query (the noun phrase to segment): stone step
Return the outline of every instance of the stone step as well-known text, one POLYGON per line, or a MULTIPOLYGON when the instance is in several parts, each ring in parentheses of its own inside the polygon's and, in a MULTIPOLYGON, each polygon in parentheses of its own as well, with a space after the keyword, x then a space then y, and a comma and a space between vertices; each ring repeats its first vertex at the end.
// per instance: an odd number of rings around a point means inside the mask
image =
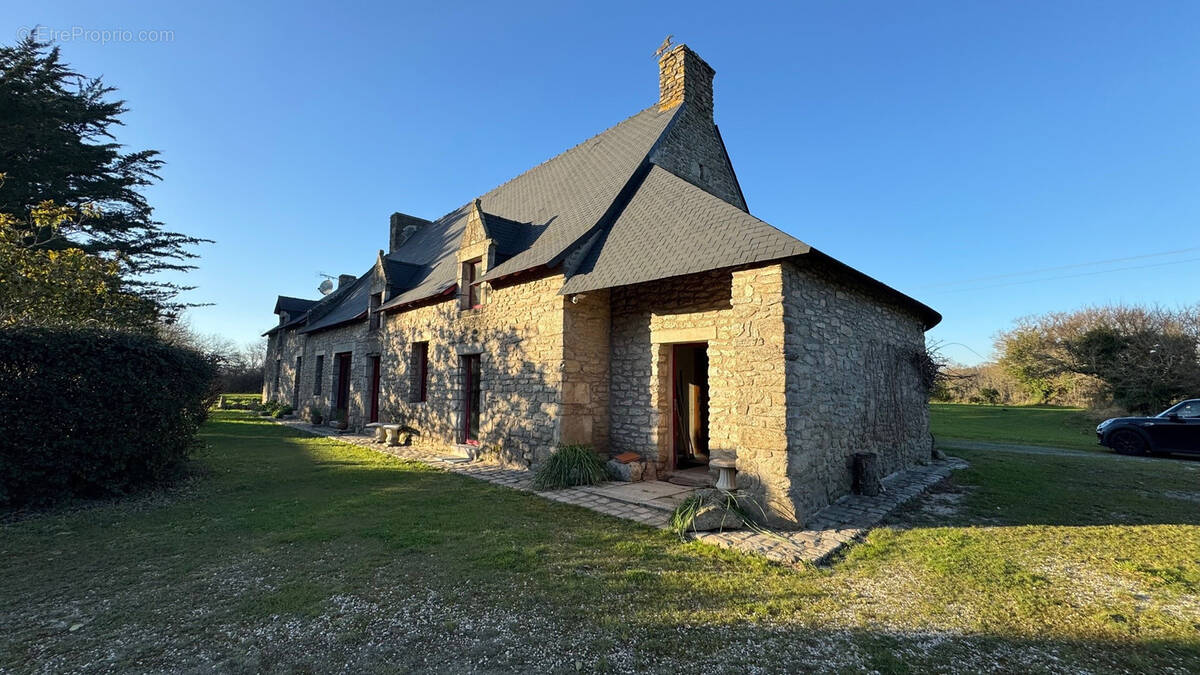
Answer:
POLYGON ((690 494, 693 490, 661 481, 644 481, 632 483, 608 483, 596 486, 578 488, 591 494, 622 503, 644 507, 670 513, 690 494))
POLYGON ((707 473, 700 474, 689 471, 677 472, 668 475, 666 480, 672 484, 689 487, 695 487, 700 488, 713 486, 713 481, 710 475, 707 473))
POLYGON ((450 456, 465 459, 470 461, 475 459, 479 450, 478 446, 467 444, 455 444, 450 446, 450 456))
POLYGON ((471 458, 458 456, 449 456, 445 457, 436 457, 437 461, 450 464, 463 464, 471 462, 471 458))

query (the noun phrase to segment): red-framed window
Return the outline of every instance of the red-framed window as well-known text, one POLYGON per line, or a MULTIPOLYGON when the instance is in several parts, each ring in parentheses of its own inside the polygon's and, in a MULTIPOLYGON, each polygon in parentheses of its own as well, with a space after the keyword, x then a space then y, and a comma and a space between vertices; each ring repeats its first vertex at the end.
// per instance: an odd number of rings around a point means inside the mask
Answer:
POLYGON ((428 365, 428 341, 412 343, 410 375, 411 379, 410 388, 410 402, 423 402, 427 400, 428 365))

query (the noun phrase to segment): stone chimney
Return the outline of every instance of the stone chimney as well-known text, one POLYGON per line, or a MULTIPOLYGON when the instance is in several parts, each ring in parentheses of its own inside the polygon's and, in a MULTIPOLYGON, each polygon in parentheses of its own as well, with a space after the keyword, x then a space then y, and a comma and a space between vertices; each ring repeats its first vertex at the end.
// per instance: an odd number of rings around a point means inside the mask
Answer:
POLYGON ((357 279, 356 275, 350 274, 340 274, 338 278, 337 288, 340 289, 350 284, 354 283, 357 279))
POLYGON ((390 215, 390 230, 389 253, 395 252, 422 227, 430 222, 423 219, 398 212, 390 215))
POLYGON ((659 110, 666 110, 687 102, 693 113, 698 113, 709 120, 713 120, 713 85, 714 69, 683 43, 666 52, 659 58, 660 78, 660 91, 659 110))

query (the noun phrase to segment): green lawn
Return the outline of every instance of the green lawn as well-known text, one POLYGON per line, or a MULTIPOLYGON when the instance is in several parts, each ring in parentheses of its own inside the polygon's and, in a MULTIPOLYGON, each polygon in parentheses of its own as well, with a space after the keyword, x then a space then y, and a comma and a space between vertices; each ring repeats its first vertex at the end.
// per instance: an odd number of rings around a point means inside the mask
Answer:
POLYGON ((1130 461, 963 452, 972 465, 826 568, 791 569, 697 543, 682 544, 669 534, 283 428, 246 413, 220 412, 204 429, 203 474, 171 491, 18 519, 0 526, 0 671, 123 670, 326 671, 486 670, 714 672, 724 670, 930 671, 1102 672, 1200 669, 1200 507, 1200 462, 1130 461))
POLYGON ((1096 422, 1089 420, 1082 409, 1050 406, 997 406, 966 404, 945 404, 933 403, 931 407, 931 430, 938 439, 956 439, 1047 446, 1088 450, 1104 450, 1096 443, 1095 430, 1096 422))

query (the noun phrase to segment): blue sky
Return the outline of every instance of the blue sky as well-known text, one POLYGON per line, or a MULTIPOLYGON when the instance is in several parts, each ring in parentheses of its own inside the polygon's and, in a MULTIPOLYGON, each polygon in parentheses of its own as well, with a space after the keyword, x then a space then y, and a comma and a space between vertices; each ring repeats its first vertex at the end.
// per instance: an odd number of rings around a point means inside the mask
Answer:
POLYGON ((363 273, 387 241, 387 218, 396 210, 432 219, 655 102, 657 95, 655 48, 668 32, 697 50, 716 70, 716 117, 753 214, 942 311, 945 321, 930 334, 958 361, 973 362, 990 352, 992 336, 1023 315, 1109 302, 1196 303, 1200 261, 1200 2, 1031 2, 579 3, 100 3, 6 3, 7 43, 20 27, 133 31, 134 41, 105 43, 83 36, 61 41, 65 58, 83 73, 104 75, 132 107, 118 138, 132 148, 159 148, 168 164, 149 197, 168 228, 217 241, 201 248, 189 301, 215 303, 189 313, 196 329, 248 342, 275 322, 270 313, 276 294, 315 297, 320 274, 363 273), (137 41, 142 30, 171 31, 170 40, 137 41))

